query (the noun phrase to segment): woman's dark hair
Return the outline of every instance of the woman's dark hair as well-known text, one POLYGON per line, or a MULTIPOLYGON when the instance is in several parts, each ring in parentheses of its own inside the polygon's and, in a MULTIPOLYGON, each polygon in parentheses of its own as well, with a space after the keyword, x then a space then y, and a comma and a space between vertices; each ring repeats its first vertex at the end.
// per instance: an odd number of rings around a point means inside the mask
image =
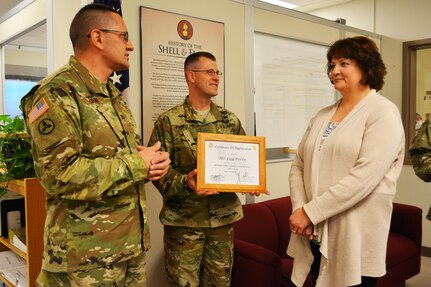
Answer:
POLYGON ((345 58, 354 60, 356 62, 363 73, 363 78, 361 81, 362 84, 371 86, 369 87, 378 91, 382 89, 384 82, 384 77, 386 74, 386 68, 376 45, 373 41, 366 37, 361 36, 338 40, 332 44, 327 53, 327 74, 329 75, 332 69, 331 61, 335 58, 345 58))

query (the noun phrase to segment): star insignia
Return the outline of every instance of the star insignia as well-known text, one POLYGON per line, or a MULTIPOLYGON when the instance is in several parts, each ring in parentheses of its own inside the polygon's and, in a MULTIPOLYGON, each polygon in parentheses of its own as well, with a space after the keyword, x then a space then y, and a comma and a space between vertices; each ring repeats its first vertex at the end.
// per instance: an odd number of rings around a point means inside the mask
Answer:
POLYGON ((120 79, 122 76, 122 74, 120 74, 118 75, 115 71, 112 76, 109 78, 114 82, 112 83, 121 85, 121 83, 120 79))

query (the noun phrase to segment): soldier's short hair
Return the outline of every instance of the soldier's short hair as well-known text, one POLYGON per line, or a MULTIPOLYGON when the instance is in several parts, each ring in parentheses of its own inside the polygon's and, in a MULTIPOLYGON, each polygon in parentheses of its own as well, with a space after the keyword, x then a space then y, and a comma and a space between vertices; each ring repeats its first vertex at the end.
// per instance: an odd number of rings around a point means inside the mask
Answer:
POLYGON ((349 38, 341 39, 332 44, 327 53, 327 74, 329 75, 332 69, 332 65, 331 63, 333 58, 345 58, 355 60, 363 74, 362 84, 371 86, 369 87, 378 91, 382 89, 384 82, 384 77, 386 74, 386 68, 376 45, 371 39, 363 36, 358 36, 349 38))
POLYGON ((199 59, 203 57, 209 59, 213 61, 216 61, 216 59, 214 55, 209 52, 201 51, 189 55, 186 59, 184 63, 184 73, 186 74, 189 67, 199 61, 199 59))
POLYGON ((75 51, 80 49, 84 47, 88 44, 89 35, 91 31, 96 28, 106 28, 107 25, 110 24, 111 18, 106 16, 111 13, 120 14, 111 7, 101 4, 88 4, 80 9, 74 17, 70 26, 69 34, 73 47, 75 51))

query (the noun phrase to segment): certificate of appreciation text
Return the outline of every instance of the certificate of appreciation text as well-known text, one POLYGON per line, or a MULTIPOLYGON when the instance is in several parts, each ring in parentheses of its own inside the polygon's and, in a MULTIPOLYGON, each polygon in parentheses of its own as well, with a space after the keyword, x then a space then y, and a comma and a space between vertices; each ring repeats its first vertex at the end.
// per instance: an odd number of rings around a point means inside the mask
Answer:
POLYGON ((256 137, 233 135, 214 134, 198 133, 198 190, 203 189, 208 189, 220 191, 245 192, 260 191, 266 190, 266 181, 265 168, 266 164, 265 155, 265 143, 263 137, 256 137))

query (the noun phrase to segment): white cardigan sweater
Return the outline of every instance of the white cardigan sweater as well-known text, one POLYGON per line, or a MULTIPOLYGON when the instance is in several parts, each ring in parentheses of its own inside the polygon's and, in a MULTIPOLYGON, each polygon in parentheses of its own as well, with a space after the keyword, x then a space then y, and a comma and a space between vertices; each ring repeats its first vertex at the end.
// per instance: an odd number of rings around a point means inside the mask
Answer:
MULTIPOLYGON (((314 233, 321 242, 320 249, 322 256, 319 278, 316 287, 342 287, 360 284, 362 276, 380 277, 386 273, 385 263, 387 239, 389 231, 392 209, 392 203, 396 190, 396 182, 403 166, 404 150, 404 131, 399 111, 394 104, 373 90, 355 106, 355 107, 321 145, 322 135, 336 109, 339 102, 322 110, 311 120, 307 130, 298 148, 298 153, 292 165, 290 175, 290 191, 294 210, 302 206, 314 225, 314 233)), ((287 253, 294 258, 292 281, 298 286, 302 286, 310 269, 313 259, 307 237, 292 234, 287 253)))

